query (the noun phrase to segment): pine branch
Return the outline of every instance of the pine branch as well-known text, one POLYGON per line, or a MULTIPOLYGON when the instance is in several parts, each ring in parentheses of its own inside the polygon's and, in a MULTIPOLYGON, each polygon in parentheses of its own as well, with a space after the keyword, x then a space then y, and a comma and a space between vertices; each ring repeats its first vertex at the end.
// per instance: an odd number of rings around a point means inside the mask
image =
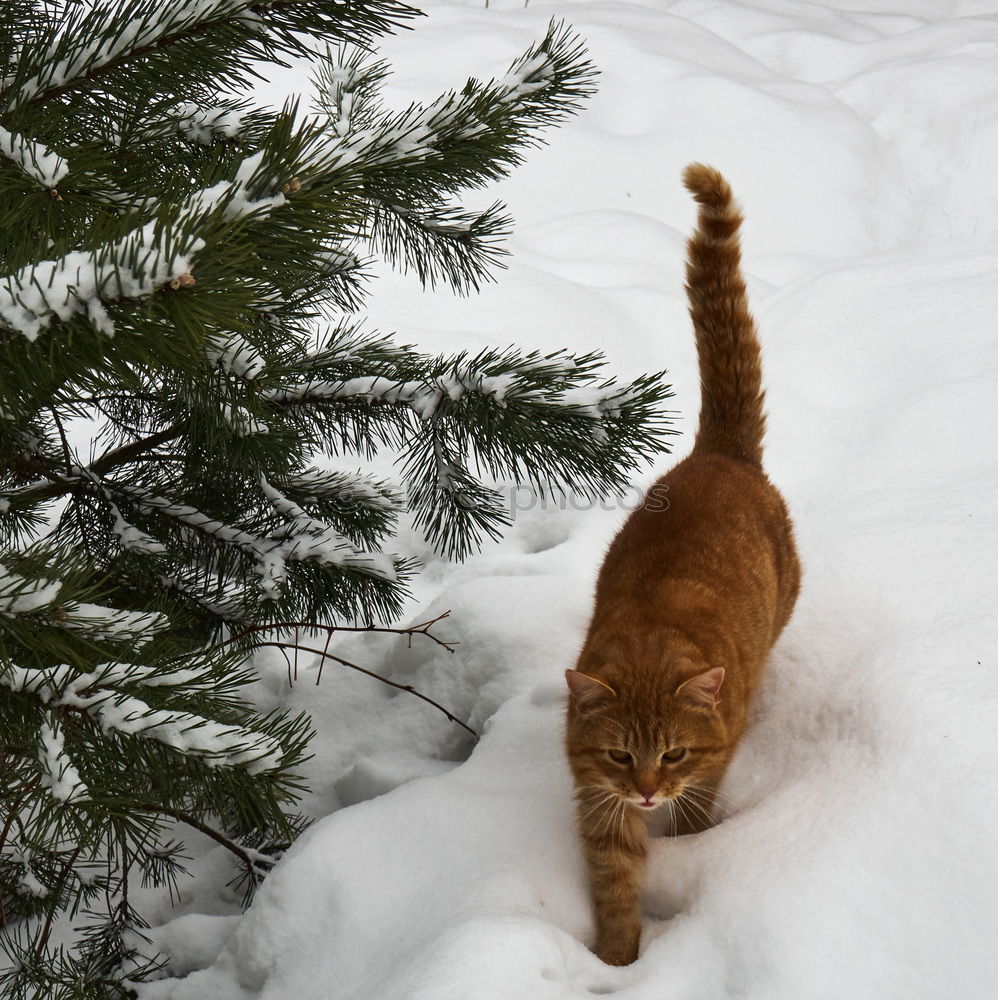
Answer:
POLYGON ((216 829, 192 815, 186 812, 151 803, 136 803, 131 807, 144 811, 169 817, 183 823, 200 832, 224 847, 243 862, 248 871, 255 872, 256 868, 256 861, 249 852, 216 829))
POLYGON ((70 492, 85 480, 100 479, 117 467, 137 460, 161 445, 180 437, 184 432, 183 425, 177 425, 106 453, 76 474, 51 474, 50 482, 41 482, 27 486, 9 495, 30 502, 40 502, 50 500, 70 492))
MULTIPOLYGON (((259 51, 249 47, 249 53, 269 56, 276 63, 280 54, 303 54, 308 50, 294 38, 296 31, 321 36, 327 32, 363 43, 373 35, 386 33, 420 12, 394 0, 357 0, 353 12, 338 10, 339 18, 332 17, 333 4, 308 0, 216 0, 165 4, 157 0, 129 0, 129 3, 99 6, 92 12, 87 11, 64 26, 66 34, 77 37, 76 50, 52 29, 34 52, 24 52, 23 59, 63 56, 64 62, 48 69, 48 84, 43 76, 34 86, 20 85, 21 102, 11 105, 9 98, 19 81, 13 81, 0 88, 0 106, 7 104, 9 114, 26 102, 35 108, 86 84, 97 84, 112 74, 158 54, 167 54, 176 46, 202 44, 242 20, 249 29, 266 29, 268 45, 259 51), (97 36, 104 44, 85 43, 88 36, 97 36), (70 61, 63 53, 68 50, 76 60, 70 61), (344 14, 354 19, 344 21, 344 14)), ((253 38, 252 30, 247 30, 243 45, 253 38)))

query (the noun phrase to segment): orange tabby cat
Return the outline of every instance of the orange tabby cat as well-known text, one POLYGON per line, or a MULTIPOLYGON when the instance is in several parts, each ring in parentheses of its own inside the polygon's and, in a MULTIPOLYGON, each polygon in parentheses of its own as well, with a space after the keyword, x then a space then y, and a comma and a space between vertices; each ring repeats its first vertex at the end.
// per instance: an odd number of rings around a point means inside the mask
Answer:
POLYGON ((639 895, 646 848, 646 815, 668 802, 676 834, 696 832, 708 827, 715 793, 745 727, 748 706, 772 646, 789 618, 798 593, 800 570, 785 502, 762 470, 763 396, 759 347, 740 268, 740 211, 724 178, 712 168, 694 163, 685 170, 684 181, 700 206, 697 227, 688 244, 687 285, 699 359, 702 399, 698 432, 692 454, 656 483, 655 497, 667 489, 668 508, 650 504, 632 513, 610 547, 598 579, 593 617, 575 670, 568 670, 567 751, 576 786, 579 831, 590 874, 597 924, 596 954, 607 963, 624 966, 637 958, 640 933, 639 895))

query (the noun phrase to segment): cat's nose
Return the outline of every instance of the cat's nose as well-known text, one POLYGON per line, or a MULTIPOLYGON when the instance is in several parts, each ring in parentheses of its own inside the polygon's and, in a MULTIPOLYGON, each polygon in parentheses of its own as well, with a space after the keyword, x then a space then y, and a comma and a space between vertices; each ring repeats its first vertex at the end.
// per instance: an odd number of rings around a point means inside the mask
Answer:
POLYGON ((635 782, 635 786, 638 792, 648 801, 654 797, 658 790, 658 782, 650 776, 641 776, 635 782))

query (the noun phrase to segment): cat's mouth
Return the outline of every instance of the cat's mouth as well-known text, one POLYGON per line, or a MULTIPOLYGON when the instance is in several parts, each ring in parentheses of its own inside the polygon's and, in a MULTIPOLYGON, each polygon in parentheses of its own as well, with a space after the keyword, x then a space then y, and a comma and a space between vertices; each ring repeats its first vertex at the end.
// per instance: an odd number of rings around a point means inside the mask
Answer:
POLYGON ((667 797, 661 797, 657 796, 651 799, 640 799, 630 798, 627 800, 630 804, 635 805, 644 810, 652 810, 660 807, 667 801, 667 797))

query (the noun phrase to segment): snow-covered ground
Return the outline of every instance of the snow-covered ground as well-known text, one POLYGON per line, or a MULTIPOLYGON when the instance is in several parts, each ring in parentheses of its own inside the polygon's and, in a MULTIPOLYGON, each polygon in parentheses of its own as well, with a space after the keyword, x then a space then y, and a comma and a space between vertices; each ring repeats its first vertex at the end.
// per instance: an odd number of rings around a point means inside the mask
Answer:
MULTIPOLYGON (((806 574, 801 602, 773 657, 750 731, 725 784, 723 822, 703 835, 653 843, 642 955, 631 968, 606 968, 587 949, 594 932, 561 748, 562 674, 579 646, 603 549, 627 510, 522 510, 506 540, 460 566, 443 563, 410 538, 403 543, 426 559, 412 620, 452 610, 436 633, 461 642, 453 655, 427 641, 343 639, 344 654, 420 688, 484 733, 476 747, 431 707, 359 675, 330 669, 288 691, 283 661, 263 661, 262 703, 309 708, 318 728, 309 809, 320 818, 269 877, 245 917, 223 885, 232 872, 223 849, 203 850, 178 910, 150 895, 145 909, 178 977, 142 987, 144 1000, 566 1000, 613 993, 628 1000, 990 999, 998 994, 998 645, 993 577, 998 560, 998 464, 993 446, 998 328, 998 0, 668 0, 533 3, 427 1, 428 17, 383 47, 396 70, 389 94, 399 105, 499 71, 558 15, 585 35, 602 73, 599 95, 500 189, 518 221, 510 269, 475 299, 423 292, 414 277, 385 276, 374 289, 370 323, 435 351, 492 345, 605 350, 621 375, 669 367, 686 430, 698 412, 694 353, 682 289, 682 248, 694 211, 678 180, 683 164, 700 159, 724 170, 746 208, 745 259, 765 353, 770 419, 767 465, 794 512, 806 574)), ((271 99, 306 82, 292 75, 273 84, 271 99)))

